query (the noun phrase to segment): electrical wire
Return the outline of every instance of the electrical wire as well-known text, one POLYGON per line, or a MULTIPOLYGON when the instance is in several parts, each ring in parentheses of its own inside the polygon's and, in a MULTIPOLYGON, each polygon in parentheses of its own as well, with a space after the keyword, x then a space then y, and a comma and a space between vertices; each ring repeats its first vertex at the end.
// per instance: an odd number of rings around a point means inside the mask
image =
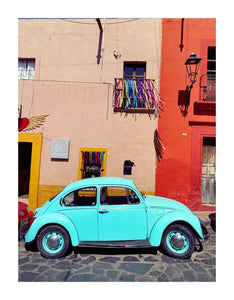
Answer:
MULTIPOLYGON (((78 24, 89 25, 96 25, 96 21, 95 23, 82 22, 78 21, 73 21, 70 19, 66 19, 62 18, 64 19, 57 19, 60 20, 65 21, 78 24)), ((132 19, 124 21, 110 23, 106 23, 106 25, 113 25, 125 23, 136 21, 142 19, 140 18, 135 18, 133 19, 132 19)), ((111 19, 105 19, 108 20, 113 20, 111 19)), ((90 20, 92 20, 91 18, 90 20)))
MULTIPOLYGON (((68 22, 77 24, 86 25, 90 25, 94 26, 98 25, 96 23, 95 18, 90 18, 91 19, 89 20, 94 20, 95 22, 93 23, 78 21, 73 21, 73 19, 76 20, 82 20, 82 18, 71 18, 72 19, 62 18, 19 18, 19 20, 29 21, 34 20, 55 20, 68 22)), ((115 25, 122 24, 126 23, 133 22, 140 20, 149 19, 147 18, 130 18, 132 19, 116 22, 106 23, 106 25, 115 25)), ((128 18, 106 18, 106 20, 111 20, 115 19, 117 20, 126 19, 128 18)), ((84 19, 86 20, 89 19, 89 18, 83 18, 84 19)), ((155 18, 150 18, 153 19, 155 18)), ((156 17, 155 19, 157 19, 156 17)))
MULTIPOLYGON (((97 84, 110 85, 114 86, 114 84, 109 82, 102 82, 98 81, 96 82, 92 81, 94 82, 88 81, 78 81, 60 80, 46 79, 42 80, 44 79, 35 79, 32 81, 37 82, 48 82, 63 83, 67 83, 76 84, 74 83, 81 84, 97 84)), ((26 79, 21 79, 24 80, 28 80, 26 79)))

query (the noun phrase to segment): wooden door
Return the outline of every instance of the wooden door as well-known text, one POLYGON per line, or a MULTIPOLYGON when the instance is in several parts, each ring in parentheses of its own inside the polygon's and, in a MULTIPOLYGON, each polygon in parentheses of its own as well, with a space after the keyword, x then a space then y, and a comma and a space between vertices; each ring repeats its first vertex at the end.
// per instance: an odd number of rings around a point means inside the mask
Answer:
POLYGON ((205 204, 214 204, 216 201, 216 142, 215 138, 208 137, 204 137, 203 140, 203 145, 202 166, 201 187, 202 199, 202 203, 205 204))

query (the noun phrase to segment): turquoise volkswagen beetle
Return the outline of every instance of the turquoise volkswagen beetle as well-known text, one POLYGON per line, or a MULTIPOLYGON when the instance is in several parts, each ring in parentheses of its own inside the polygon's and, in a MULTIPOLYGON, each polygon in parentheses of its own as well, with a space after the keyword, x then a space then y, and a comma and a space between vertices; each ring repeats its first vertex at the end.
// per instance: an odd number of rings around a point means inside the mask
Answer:
POLYGON ((203 235, 201 225, 199 219, 184 205, 176 201, 160 197, 144 195, 139 192, 132 180, 124 178, 106 177, 98 177, 80 180, 65 187, 62 191, 52 198, 47 201, 41 208, 37 209, 31 226, 25 237, 26 249, 28 244, 36 240, 38 249, 45 258, 58 258, 66 254, 70 245, 82 247, 122 247, 126 248, 135 247, 157 247, 161 246, 166 254, 178 258, 189 258, 195 249, 195 239, 199 238, 203 240, 203 235))

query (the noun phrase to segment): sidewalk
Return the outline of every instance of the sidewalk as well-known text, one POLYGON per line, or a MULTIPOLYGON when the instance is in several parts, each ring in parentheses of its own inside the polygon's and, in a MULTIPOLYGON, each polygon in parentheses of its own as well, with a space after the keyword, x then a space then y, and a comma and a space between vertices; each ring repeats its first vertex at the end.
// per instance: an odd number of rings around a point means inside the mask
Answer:
POLYGON ((203 222, 212 222, 210 221, 215 222, 216 220, 216 212, 212 211, 193 211, 194 214, 203 222))

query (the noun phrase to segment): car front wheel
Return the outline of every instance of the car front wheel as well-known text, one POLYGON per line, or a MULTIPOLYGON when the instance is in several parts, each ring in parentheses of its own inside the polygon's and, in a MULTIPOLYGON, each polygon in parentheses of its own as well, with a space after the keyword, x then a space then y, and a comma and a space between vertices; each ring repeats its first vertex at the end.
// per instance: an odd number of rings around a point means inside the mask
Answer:
POLYGON ((62 227, 57 225, 49 225, 40 231, 40 232, 37 239, 37 246, 42 255, 43 256, 47 258, 57 258, 61 257, 67 253, 70 243, 70 239, 69 235, 66 230, 62 227))
POLYGON ((191 230, 187 227, 183 225, 178 224, 174 224, 170 226, 164 231, 162 238, 161 245, 166 254, 172 257, 177 258, 189 258, 194 251, 195 247, 195 239, 193 234, 191 230))

